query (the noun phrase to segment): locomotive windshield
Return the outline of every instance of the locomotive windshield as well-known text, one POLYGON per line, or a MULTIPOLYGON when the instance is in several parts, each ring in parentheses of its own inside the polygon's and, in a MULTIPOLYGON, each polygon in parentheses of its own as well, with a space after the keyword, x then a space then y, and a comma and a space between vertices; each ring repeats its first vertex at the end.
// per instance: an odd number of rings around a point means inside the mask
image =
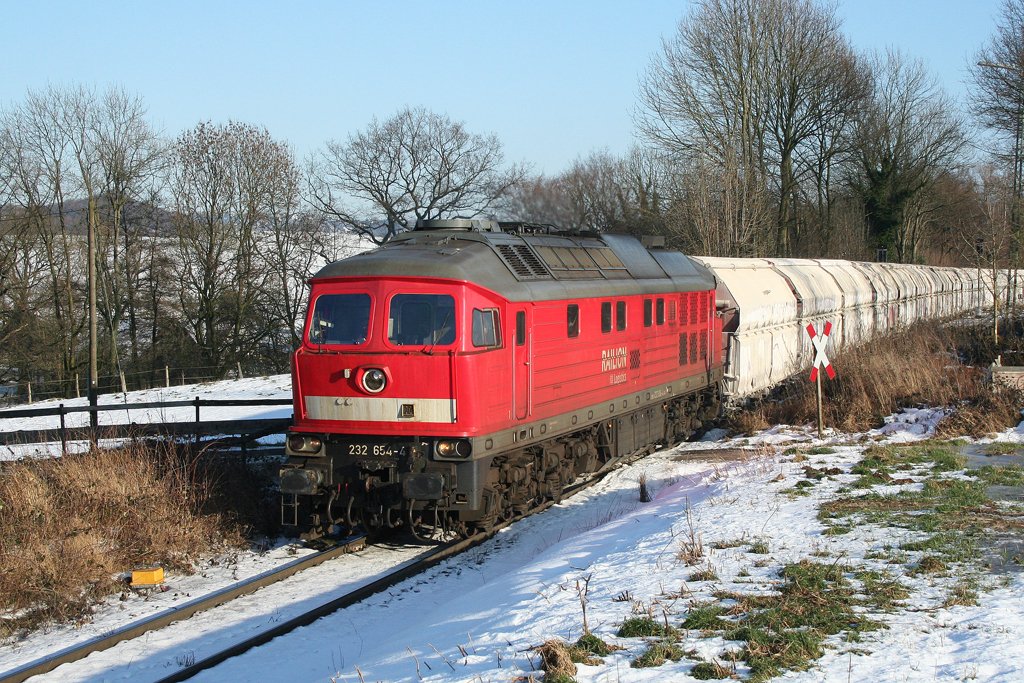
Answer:
POLYGON ((365 343, 368 332, 371 300, 369 294, 326 294, 319 296, 316 300, 308 334, 309 342, 313 344, 334 344, 357 345, 365 343))
POLYGON ((388 337, 390 342, 397 345, 446 345, 455 342, 455 309, 454 298, 449 295, 409 294, 398 294, 391 299, 388 321, 388 337))

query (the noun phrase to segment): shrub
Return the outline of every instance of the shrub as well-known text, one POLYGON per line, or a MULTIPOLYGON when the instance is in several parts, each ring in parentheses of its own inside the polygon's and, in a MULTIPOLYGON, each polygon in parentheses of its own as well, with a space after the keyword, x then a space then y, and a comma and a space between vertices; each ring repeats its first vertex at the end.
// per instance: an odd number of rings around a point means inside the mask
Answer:
POLYGON ((184 458, 165 447, 134 446, 115 450, 103 450, 62 458, 6 462, 0 484, 0 607, 9 616, 0 623, 0 635, 6 635, 52 622, 84 619, 93 603, 123 588, 117 576, 140 566, 162 566, 167 569, 188 572, 199 556, 243 545, 242 533, 221 514, 204 512, 211 486, 194 459, 184 458))

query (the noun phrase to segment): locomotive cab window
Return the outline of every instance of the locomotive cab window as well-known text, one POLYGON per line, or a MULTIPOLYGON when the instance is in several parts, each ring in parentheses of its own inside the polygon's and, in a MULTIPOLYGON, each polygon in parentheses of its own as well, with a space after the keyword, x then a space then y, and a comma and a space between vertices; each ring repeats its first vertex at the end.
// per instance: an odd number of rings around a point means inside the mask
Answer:
POLYGON ((644 312, 643 310, 644 319, 644 327, 651 327, 653 323, 653 303, 651 299, 645 299, 643 303, 644 312))
POLYGON ((574 338, 579 336, 580 323, 579 312, 579 306, 575 304, 569 304, 567 307, 567 334, 569 338, 574 338))
POLYGON ((308 343, 319 345, 326 344, 358 345, 365 343, 368 335, 371 300, 369 294, 323 294, 316 299, 308 333, 308 343))
POLYGON ((485 348, 499 347, 501 343, 498 320, 498 313, 496 309, 474 309, 472 313, 472 343, 474 347, 485 348))
POLYGON ((515 323, 515 342, 516 346, 524 346, 526 339, 526 313, 522 311, 518 311, 516 314, 515 323))
POLYGON ((665 322, 665 300, 659 297, 656 301, 656 321, 658 325, 663 325, 665 322))
POLYGON ((601 307, 601 331, 606 334, 612 330, 612 306, 611 302, 602 302, 601 307))
POLYGON ((415 294, 397 294, 391 300, 388 321, 388 339, 394 345, 449 345, 455 342, 455 309, 454 298, 449 295, 415 294))
POLYGON ((616 301, 616 331, 622 331, 626 329, 626 301, 616 301))

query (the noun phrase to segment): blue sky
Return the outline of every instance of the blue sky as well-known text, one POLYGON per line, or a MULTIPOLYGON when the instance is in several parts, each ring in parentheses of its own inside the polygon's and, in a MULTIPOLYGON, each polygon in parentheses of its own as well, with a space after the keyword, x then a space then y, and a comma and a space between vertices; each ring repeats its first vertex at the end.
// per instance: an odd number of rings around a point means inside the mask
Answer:
MULTIPOLYGON (((554 0, 540 1, 386 0, 288 2, 189 0, 147 2, 7 0, 3 11, 6 27, 0 71, 0 106, 20 102, 28 88, 80 83, 101 88, 113 83, 144 97, 154 124, 172 136, 202 120, 238 120, 264 126, 276 137, 288 140, 302 157, 332 138, 342 140, 375 117, 385 118, 406 105, 423 106, 465 122, 472 132, 496 132, 510 160, 529 162, 537 172, 558 173, 577 157, 602 148, 621 154, 631 145, 638 80, 665 36, 670 36, 690 5, 683 0, 554 0)), ((841 0, 837 10, 855 47, 867 50, 895 46, 925 62, 953 95, 963 98, 966 64, 992 33, 1001 0, 841 0)))

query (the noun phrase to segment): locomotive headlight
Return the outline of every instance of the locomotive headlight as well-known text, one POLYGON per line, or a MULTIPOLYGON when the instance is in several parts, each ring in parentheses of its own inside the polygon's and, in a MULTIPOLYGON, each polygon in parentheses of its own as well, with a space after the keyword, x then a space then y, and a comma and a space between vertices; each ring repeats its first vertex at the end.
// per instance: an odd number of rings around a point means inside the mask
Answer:
POLYGON ((370 393, 380 393, 386 386, 387 382, 387 378, 383 370, 377 368, 373 368, 364 371, 362 378, 362 385, 365 390, 370 393))
POLYGON ((435 453, 437 457, 446 459, 457 458, 462 459, 467 458, 471 455, 472 449, 469 440, 440 440, 435 443, 435 453))
POLYGON ((308 453, 310 454, 320 452, 322 445, 322 440, 316 436, 300 434, 292 434, 288 437, 287 444, 289 450, 295 453, 308 453))

